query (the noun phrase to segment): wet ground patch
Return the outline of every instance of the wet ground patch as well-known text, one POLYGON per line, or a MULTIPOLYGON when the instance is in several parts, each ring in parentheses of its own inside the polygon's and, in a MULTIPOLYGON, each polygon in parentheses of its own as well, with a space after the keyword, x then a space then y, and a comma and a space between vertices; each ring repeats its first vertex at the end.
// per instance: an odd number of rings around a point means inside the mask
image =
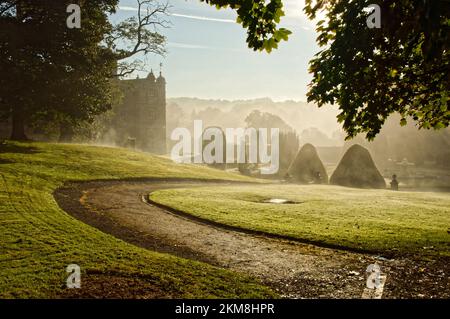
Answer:
POLYGON ((267 198, 269 199, 265 199, 261 200, 262 203, 275 204, 300 204, 303 202, 294 201, 282 198, 267 198))

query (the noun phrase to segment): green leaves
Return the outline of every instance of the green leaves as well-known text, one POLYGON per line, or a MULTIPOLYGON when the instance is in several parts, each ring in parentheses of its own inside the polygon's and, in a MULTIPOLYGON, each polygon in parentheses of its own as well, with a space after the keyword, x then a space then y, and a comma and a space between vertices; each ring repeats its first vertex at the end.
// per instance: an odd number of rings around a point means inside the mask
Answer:
POLYGON ((282 40, 287 41, 289 36, 292 32, 291 31, 284 28, 281 28, 274 33, 274 37, 277 41, 281 41, 282 40))
POLYGON ((407 121, 406 118, 402 118, 400 121, 400 125, 402 126, 406 126, 407 125, 407 121))
MULTIPOLYGON (((401 113, 405 122, 407 117, 412 117, 420 128, 439 128, 448 126, 450 119, 449 105, 450 71, 450 33, 448 29, 450 18, 450 6, 448 0, 434 0, 374 1, 381 6, 382 20, 382 29, 371 29, 367 27, 367 19, 369 15, 365 9, 374 2, 370 0, 352 1, 326 0, 306 0, 304 11, 310 19, 314 19, 322 11, 326 13, 326 19, 317 22, 317 43, 324 48, 310 62, 310 71, 313 76, 307 96, 309 102, 314 102, 319 106, 338 103, 341 112, 338 118, 350 138, 359 133, 366 133, 367 138, 372 139, 377 135, 388 116, 393 113, 401 113)), ((249 47, 255 50, 264 50, 270 53, 282 41, 287 41, 291 31, 276 26, 284 14, 282 0, 200 0, 220 8, 228 6, 235 10, 238 15, 237 22, 247 29, 247 42, 249 47)))
POLYGON ((44 1, 20 0, 20 14, 11 16, 0 14, 0 70, 0 96, 5 97, 0 103, 0 114, 6 105, 7 113, 15 109, 21 111, 28 125, 32 125, 42 120, 49 125, 55 126, 60 120, 69 118, 74 121, 90 121, 94 116, 102 113, 109 109, 111 104, 112 87, 109 78, 115 66, 115 60, 111 51, 104 47, 103 38, 112 28, 107 15, 115 10, 117 0, 82 1, 82 20, 80 29, 68 29, 66 23, 67 16, 66 9, 69 1, 44 1))
POLYGON ((287 41, 291 31, 284 28, 278 28, 277 26, 285 14, 283 10, 283 5, 282 0, 199 0, 220 8, 229 7, 237 11, 237 22, 247 29, 247 43, 250 48, 256 51, 265 51, 269 53, 274 49, 278 48, 278 44, 282 41, 287 41))
POLYGON ((450 115, 448 111, 450 83, 450 41, 447 23, 450 16, 450 8, 448 2, 440 0, 381 2, 383 24, 381 29, 371 29, 367 27, 364 9, 372 2, 368 1, 315 1, 307 0, 304 12, 313 19, 321 9, 327 12, 328 24, 321 20, 317 24, 317 43, 325 48, 310 62, 310 71, 313 75, 308 94, 308 101, 320 105, 337 103, 341 112, 337 118, 350 138, 359 133, 366 133, 367 139, 372 139, 377 135, 388 116, 394 112, 402 115, 401 125, 406 125, 407 118, 411 117, 420 129, 443 128, 449 125, 450 115))

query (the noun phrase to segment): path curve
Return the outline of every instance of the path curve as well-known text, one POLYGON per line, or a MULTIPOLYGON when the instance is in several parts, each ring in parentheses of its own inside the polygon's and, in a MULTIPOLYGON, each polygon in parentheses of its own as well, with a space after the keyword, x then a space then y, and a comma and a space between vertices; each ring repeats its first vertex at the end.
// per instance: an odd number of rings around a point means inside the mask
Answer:
MULTIPOLYGON (((447 292, 443 294, 442 287, 437 287, 434 283, 440 273, 424 275, 414 271, 424 267, 423 263, 406 259, 385 260, 374 255, 321 247, 289 240, 274 238, 242 232, 204 222, 154 205, 144 200, 153 191, 170 188, 189 187, 227 185, 237 185, 229 182, 180 180, 148 180, 101 181, 69 184, 55 192, 55 198, 60 206, 73 216, 92 226, 133 244, 146 248, 204 262, 253 276, 280 293, 283 297, 296 298, 361 298, 366 284, 365 271, 367 266, 376 262, 387 276, 383 297, 390 298, 409 297, 448 297, 449 282, 443 287, 447 292)), ((444 271, 444 280, 449 278, 444 271)))

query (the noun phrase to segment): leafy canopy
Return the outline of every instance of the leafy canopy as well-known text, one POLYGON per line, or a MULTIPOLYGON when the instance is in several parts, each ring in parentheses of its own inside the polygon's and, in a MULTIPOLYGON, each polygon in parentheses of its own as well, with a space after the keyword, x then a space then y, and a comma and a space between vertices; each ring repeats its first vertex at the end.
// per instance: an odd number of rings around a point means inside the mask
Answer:
POLYGON ((308 101, 315 102, 320 106, 327 103, 338 104, 340 109, 339 119, 350 138, 359 133, 365 133, 368 139, 374 138, 390 114, 397 112, 402 116, 400 124, 405 125, 410 116, 420 128, 441 128, 449 126, 450 114, 449 110, 450 72, 450 40, 449 36, 450 18, 450 2, 436 0, 414 1, 329 1, 313 6, 312 1, 307 0, 305 11, 312 19, 320 9, 326 11, 326 21, 318 21, 318 43, 326 49, 319 52, 310 63, 310 68, 313 78, 308 95, 308 101), (367 18, 372 13, 364 10, 373 2, 381 7, 381 28, 367 28, 367 18))
POLYGON ((117 0, 104 0, 85 2, 81 19, 82 28, 69 29, 66 24, 67 15, 66 8, 72 1, 66 0, 57 2, 49 0, 0 1, 0 91, 0 115, 7 118, 12 114, 20 116, 29 124, 41 117, 53 122, 68 117, 74 120, 91 120, 94 116, 107 110, 111 100, 111 93, 109 76, 112 72, 116 59, 109 49, 100 45, 105 33, 109 33, 110 27, 107 14, 114 12, 117 0))
POLYGON ((255 50, 264 50, 270 53, 272 50, 277 48, 279 42, 288 40, 291 31, 284 28, 277 28, 277 25, 285 14, 283 10, 283 5, 281 0, 199 0, 215 6, 219 9, 229 7, 235 10, 238 15, 237 22, 247 29, 247 42, 249 47, 255 50))
POLYGON ((113 26, 107 17, 115 12, 119 0, 74 1, 70 0, 0 0, 0 119, 12 118, 12 139, 25 139, 24 126, 34 125, 41 127, 43 123, 53 125, 74 126, 95 121, 97 116, 108 111, 117 100, 119 94, 114 79, 131 73, 143 66, 142 56, 152 53, 163 55, 166 38, 158 33, 158 27, 166 27, 164 17, 169 6, 153 0, 136 0, 138 7, 137 17, 132 17, 113 26), (67 6, 74 2, 81 6, 81 28, 68 28, 66 22, 68 15, 67 6))
MULTIPOLYGON (((340 111, 338 118, 349 138, 364 132, 369 140, 374 138, 390 114, 398 112, 401 116, 401 125, 406 125, 408 118, 412 118, 419 128, 443 128, 449 126, 450 114, 449 108, 450 98, 450 59, 449 54, 450 4, 449 0, 355 0, 351 1, 333 0, 306 0, 304 11, 310 19, 315 19, 321 11, 325 13, 326 19, 317 21, 318 43, 323 49, 310 61, 310 71, 313 77, 308 94, 308 101, 317 103, 319 107, 328 104, 338 104, 340 111), (378 4, 381 9, 381 28, 369 28, 366 21, 372 13, 366 9, 372 4, 378 4)), ((291 31, 276 27, 284 14, 282 0, 263 1, 201 0, 221 8, 229 6, 237 12, 239 21, 247 30, 248 35, 247 42, 250 48, 269 51, 276 47, 280 40, 286 40, 291 31)))

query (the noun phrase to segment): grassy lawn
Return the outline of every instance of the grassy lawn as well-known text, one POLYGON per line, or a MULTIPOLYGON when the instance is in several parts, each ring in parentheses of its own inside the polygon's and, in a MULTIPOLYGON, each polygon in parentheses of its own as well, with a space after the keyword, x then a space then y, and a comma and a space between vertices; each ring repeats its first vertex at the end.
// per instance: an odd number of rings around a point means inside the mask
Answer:
POLYGON ((95 229, 73 218, 60 209, 52 196, 52 192, 66 181, 78 181, 100 179, 114 179, 134 177, 165 177, 248 180, 243 177, 203 167, 173 164, 169 159, 121 149, 75 145, 63 145, 39 143, 17 143, 8 142, 0 147, 0 298, 53 297, 63 294, 67 275, 65 269, 68 264, 75 263, 82 268, 82 285, 84 274, 108 274, 144 280, 154 288, 156 296, 183 297, 262 297, 275 296, 271 291, 249 278, 204 264, 150 251, 133 246, 95 229))
POLYGON ((416 192, 395 192, 387 190, 365 190, 333 186, 267 185, 207 188, 163 190, 152 193, 150 199, 188 213, 217 222, 242 228, 289 236, 318 243, 372 251, 381 253, 416 254, 423 256, 450 256, 450 213, 450 193, 416 192), (271 204, 262 202, 271 198, 283 198, 297 203, 294 204, 271 204))

